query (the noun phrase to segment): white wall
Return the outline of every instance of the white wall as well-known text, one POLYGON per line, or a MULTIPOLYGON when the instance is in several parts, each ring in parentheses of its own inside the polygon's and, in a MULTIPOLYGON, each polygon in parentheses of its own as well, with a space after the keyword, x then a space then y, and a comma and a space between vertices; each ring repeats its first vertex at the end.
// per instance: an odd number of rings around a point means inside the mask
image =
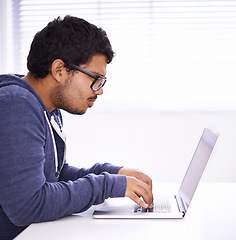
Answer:
POLYGON ((153 112, 149 111, 145 112, 99 112, 92 109, 82 116, 73 116, 63 112, 64 120, 64 126, 67 136, 68 150, 67 155, 67 159, 70 164, 80 167, 88 167, 97 162, 110 162, 115 164, 138 168, 146 172, 156 181, 166 182, 181 181, 184 174, 190 161, 199 139, 204 128, 207 127, 219 132, 220 136, 216 145, 203 177, 203 181, 223 182, 236 181, 236 176, 235 172, 236 168, 236 112, 157 112, 153 112))
POLYGON ((12 36, 13 32, 12 31, 11 10, 11 2, 8 0, 0 0, 0 74, 5 73, 12 73, 13 71, 13 52, 12 41, 13 43, 12 36))
MULTIPOLYGON (((204 111, 200 112, 191 110, 189 111, 168 111, 163 108, 163 111, 153 109, 152 106, 143 106, 142 110, 131 107, 124 111, 123 107, 127 105, 126 100, 123 106, 119 101, 121 111, 113 110, 113 104, 104 111, 96 105, 83 116, 73 116, 63 112, 65 129, 67 133, 68 143, 68 149, 67 158, 70 163, 79 167, 88 167, 97 162, 109 162, 120 165, 139 168, 146 172, 152 177, 154 181, 181 181, 204 127, 208 127, 219 132, 220 136, 204 175, 204 181, 236 181, 236 176, 235 172, 236 168, 236 111, 231 110, 227 111, 204 111)), ((5 73, 14 72, 11 24, 11 8, 9 0, 0 0, 0 73, 5 73)), ((219 82, 228 94, 231 100, 230 96, 234 96, 234 89, 230 84, 226 84, 227 80, 232 78, 227 75, 230 71, 226 68, 222 73, 222 81, 219 82)), ((113 89, 107 85, 107 94, 110 92, 109 96, 104 94, 103 98, 112 99, 113 89)), ((116 80, 109 82, 117 88, 116 80)), ((186 69, 177 74, 181 78, 186 69)), ((114 66, 120 68, 119 63, 114 62, 114 66)), ((220 103, 222 100, 222 94, 218 94, 220 103)), ((167 91, 160 88, 159 93, 167 91)), ((156 91, 152 96, 156 99, 156 91)), ((117 95, 119 100, 121 90, 117 95)), ((179 80, 175 80, 176 84, 179 84, 179 80)), ((172 91, 177 90, 172 86, 172 91)), ((232 64, 228 67, 233 69, 232 64)), ((165 90, 170 90, 168 86, 165 90)), ((222 65, 218 68, 223 69, 222 65)), ((119 84, 123 89, 123 85, 119 84)), ((172 95, 168 92, 168 96, 172 95)), ((136 101, 135 97, 132 98, 136 101)))

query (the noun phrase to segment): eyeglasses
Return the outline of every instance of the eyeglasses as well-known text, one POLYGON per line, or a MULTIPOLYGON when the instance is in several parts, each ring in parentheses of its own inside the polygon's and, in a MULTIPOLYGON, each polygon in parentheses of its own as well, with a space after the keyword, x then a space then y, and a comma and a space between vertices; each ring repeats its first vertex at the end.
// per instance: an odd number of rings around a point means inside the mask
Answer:
POLYGON ((74 64, 68 64, 68 63, 66 64, 77 70, 86 74, 94 79, 94 80, 90 86, 91 89, 96 92, 97 91, 104 86, 107 80, 106 77, 99 75, 97 75, 78 66, 74 64))

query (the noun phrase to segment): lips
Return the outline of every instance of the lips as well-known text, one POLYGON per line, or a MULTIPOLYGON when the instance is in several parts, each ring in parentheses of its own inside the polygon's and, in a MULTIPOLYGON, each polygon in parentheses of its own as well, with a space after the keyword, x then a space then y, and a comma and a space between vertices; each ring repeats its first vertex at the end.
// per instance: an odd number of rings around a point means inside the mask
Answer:
POLYGON ((98 96, 93 96, 95 97, 88 98, 90 108, 91 107, 93 106, 95 101, 96 101, 97 97, 98 96))

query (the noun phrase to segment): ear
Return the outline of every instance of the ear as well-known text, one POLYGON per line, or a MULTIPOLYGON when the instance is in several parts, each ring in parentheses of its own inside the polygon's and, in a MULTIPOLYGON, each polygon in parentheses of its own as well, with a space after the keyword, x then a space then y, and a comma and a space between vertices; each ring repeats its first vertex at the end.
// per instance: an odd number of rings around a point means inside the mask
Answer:
POLYGON ((55 59, 57 60, 54 60, 51 66, 51 73, 54 78, 58 83, 62 82, 65 78, 66 70, 64 66, 64 62, 60 59, 55 59))

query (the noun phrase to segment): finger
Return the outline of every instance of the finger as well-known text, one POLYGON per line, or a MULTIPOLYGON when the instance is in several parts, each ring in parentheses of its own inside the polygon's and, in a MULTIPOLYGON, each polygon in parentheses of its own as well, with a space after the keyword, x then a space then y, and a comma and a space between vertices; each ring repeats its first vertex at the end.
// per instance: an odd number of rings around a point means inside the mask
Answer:
POLYGON ((144 208, 148 208, 150 206, 146 203, 134 193, 133 193, 128 197, 132 200, 138 205, 144 208))
POLYGON ((145 183, 139 180, 135 179, 134 178, 135 183, 133 192, 139 197, 142 197, 145 203, 146 203, 150 206, 153 202, 153 196, 151 188, 145 183))
POLYGON ((150 206, 153 202, 153 196, 151 188, 146 184, 142 182, 141 182, 136 191, 136 193, 137 195, 142 197, 145 203, 146 203, 150 206))
POLYGON ((151 188, 152 190, 152 180, 145 174, 141 172, 141 176, 142 176, 144 182, 148 184, 151 188))
POLYGON ((137 178, 141 181, 142 181, 149 185, 151 188, 152 190, 152 182, 151 178, 150 178, 145 174, 142 172, 138 170, 138 174, 137 178))

